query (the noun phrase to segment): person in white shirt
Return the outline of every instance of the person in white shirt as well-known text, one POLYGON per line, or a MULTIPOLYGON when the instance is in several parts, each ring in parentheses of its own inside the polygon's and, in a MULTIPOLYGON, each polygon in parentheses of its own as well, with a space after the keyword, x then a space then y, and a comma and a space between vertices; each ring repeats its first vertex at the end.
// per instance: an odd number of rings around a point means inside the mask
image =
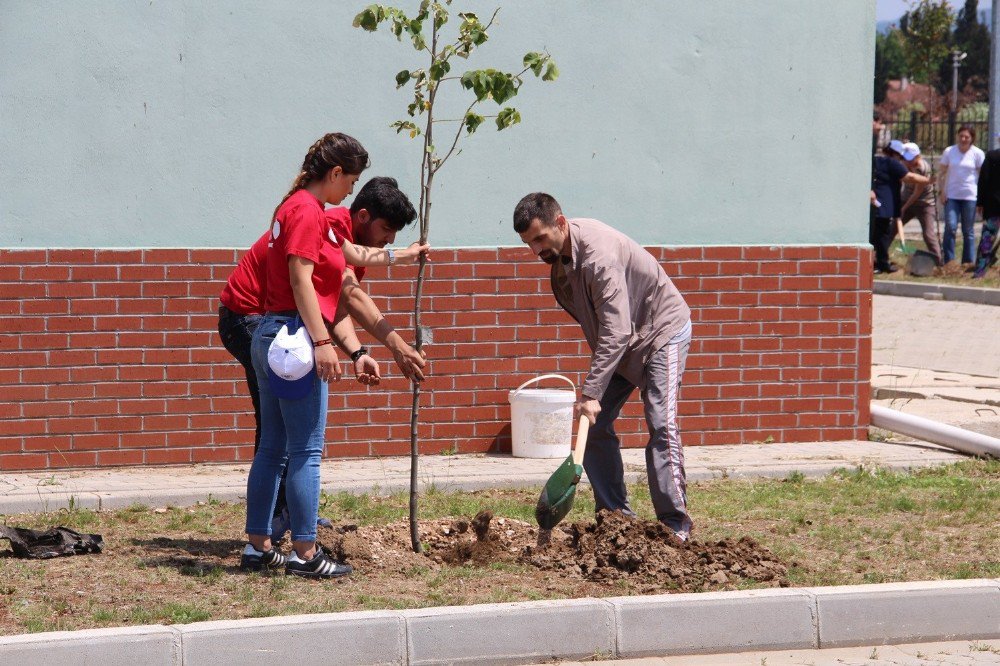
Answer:
POLYGON ((966 124, 959 128, 957 136, 957 144, 946 148, 940 159, 940 187, 945 207, 945 227, 942 245, 942 261, 946 264, 954 259, 957 227, 961 221, 963 240, 962 263, 970 263, 974 261, 976 248, 974 226, 977 195, 977 183, 980 171, 985 159, 985 153, 973 144, 975 137, 975 130, 966 124))

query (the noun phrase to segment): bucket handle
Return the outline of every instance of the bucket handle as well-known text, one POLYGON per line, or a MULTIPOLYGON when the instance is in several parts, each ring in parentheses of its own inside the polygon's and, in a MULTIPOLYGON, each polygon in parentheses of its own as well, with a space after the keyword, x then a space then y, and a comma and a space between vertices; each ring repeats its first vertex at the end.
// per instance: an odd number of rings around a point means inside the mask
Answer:
POLYGON ((560 379, 569 383, 575 394, 576 388, 572 380, 562 375, 556 374, 546 374, 528 380, 516 389, 514 390, 513 395, 515 396, 523 389, 529 385, 542 380, 552 378, 560 379))

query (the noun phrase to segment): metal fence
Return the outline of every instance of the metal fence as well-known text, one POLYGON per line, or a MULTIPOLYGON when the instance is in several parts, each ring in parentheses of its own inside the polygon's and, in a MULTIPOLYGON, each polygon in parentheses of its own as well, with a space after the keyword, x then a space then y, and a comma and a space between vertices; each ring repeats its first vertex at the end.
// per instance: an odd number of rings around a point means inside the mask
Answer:
POLYGON ((975 144, 981 147, 988 146, 988 124, 987 120, 977 121, 963 121, 956 118, 956 113, 949 113, 947 120, 933 120, 923 117, 916 112, 912 112, 882 119, 890 131, 893 138, 917 143, 925 155, 936 156, 941 154, 947 147, 955 144, 958 127, 968 125, 976 131, 975 144))

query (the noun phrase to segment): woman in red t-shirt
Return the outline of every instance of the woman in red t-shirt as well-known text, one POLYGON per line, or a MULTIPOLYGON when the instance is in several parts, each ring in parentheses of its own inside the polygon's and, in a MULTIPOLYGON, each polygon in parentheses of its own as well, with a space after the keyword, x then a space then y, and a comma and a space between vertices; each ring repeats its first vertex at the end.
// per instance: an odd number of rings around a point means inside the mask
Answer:
MULTIPOLYGON (((291 188, 273 214, 266 260, 265 317, 253 335, 251 354, 260 389, 261 439, 248 479, 246 529, 249 541, 239 564, 244 571, 285 567, 285 573, 314 578, 329 578, 350 574, 351 566, 331 561, 315 543, 320 489, 320 463, 323 451, 328 399, 327 382, 341 375, 333 340, 352 356, 361 383, 378 383, 378 365, 362 351, 352 327, 333 327, 346 259, 324 216, 324 204, 338 204, 351 193, 360 173, 369 165, 367 152, 357 140, 338 132, 325 135, 311 147, 291 188), (290 331, 303 325, 312 343, 314 368, 293 383, 281 378, 269 365, 268 352, 280 330, 290 331), (271 520, 280 478, 287 463, 286 492, 294 551, 287 557, 275 550, 271 541, 271 520)), ((372 250, 372 263, 389 263, 393 257, 386 250, 372 250)))

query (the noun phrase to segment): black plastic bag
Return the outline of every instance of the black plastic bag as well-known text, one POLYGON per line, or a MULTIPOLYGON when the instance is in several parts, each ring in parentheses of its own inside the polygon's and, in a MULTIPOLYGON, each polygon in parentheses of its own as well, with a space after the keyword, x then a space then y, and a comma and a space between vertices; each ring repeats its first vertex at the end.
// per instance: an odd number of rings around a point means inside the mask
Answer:
POLYGON ((66 527, 57 527, 42 531, 0 525, 0 540, 7 539, 10 543, 15 557, 37 559, 47 559, 62 556, 102 552, 104 547, 103 536, 96 534, 82 534, 66 527))

